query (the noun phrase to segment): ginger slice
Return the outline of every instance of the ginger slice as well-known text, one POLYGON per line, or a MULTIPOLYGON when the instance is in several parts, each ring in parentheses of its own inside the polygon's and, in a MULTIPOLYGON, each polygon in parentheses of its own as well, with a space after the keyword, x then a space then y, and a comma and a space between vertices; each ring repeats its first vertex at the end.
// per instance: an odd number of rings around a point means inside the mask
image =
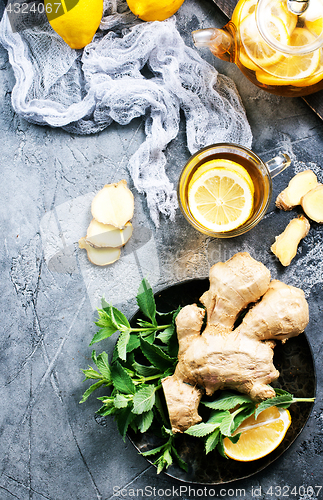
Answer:
POLYGON ((95 219, 92 219, 87 231, 86 242, 93 246, 98 248, 105 247, 111 247, 115 248, 123 246, 127 243, 131 236, 133 231, 133 225, 129 222, 126 223, 124 228, 122 229, 117 228, 113 225, 103 224, 99 222, 95 219))
POLYGON ((276 237, 274 244, 271 246, 271 250, 278 258, 283 266, 288 266, 297 253, 298 246, 301 240, 307 235, 310 228, 310 224, 306 217, 301 216, 291 220, 285 229, 280 235, 276 237))
POLYGON ((323 223, 323 184, 318 184, 315 188, 311 190, 302 198, 301 203, 303 209, 306 215, 312 220, 319 223, 323 223))
POLYGON ((91 210, 93 218, 99 222, 105 224, 109 224, 122 229, 128 221, 133 217, 134 209, 134 197, 127 185, 127 183, 124 179, 119 182, 105 185, 97 194, 92 201, 91 210))
POLYGON ((87 250, 87 255, 90 262, 96 265, 100 266, 104 266, 109 265, 115 262, 120 258, 121 250, 120 248, 105 247, 99 248, 94 247, 89 244, 83 236, 79 241, 79 248, 87 250))
POLYGON ((291 179, 286 189, 283 190, 278 196, 276 200, 276 206, 281 209, 286 210, 290 210, 294 207, 301 204, 301 200, 304 195, 309 191, 316 187, 318 183, 316 176, 312 170, 308 169, 297 174, 291 179))

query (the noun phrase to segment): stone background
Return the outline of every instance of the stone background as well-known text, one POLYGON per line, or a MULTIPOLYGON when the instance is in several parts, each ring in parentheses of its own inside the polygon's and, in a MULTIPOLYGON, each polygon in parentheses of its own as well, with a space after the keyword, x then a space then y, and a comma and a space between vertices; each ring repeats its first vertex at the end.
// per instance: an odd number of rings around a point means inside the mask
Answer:
MULTIPOLYGON (((254 136, 253 150, 267 161, 279 150, 288 151, 293 161, 291 167, 274 180, 273 201, 263 221, 251 233, 232 240, 214 240, 192 230, 178 210, 175 221, 163 220, 157 230, 149 218, 144 198, 136 192, 134 225, 144 229, 145 244, 126 254, 117 264, 106 269, 92 267, 76 243, 89 223, 89 200, 104 184, 126 178, 132 188, 126 162, 144 138, 143 122, 135 119, 127 128, 113 124, 103 132, 90 137, 77 137, 60 130, 31 125, 14 114, 9 97, 15 80, 5 51, 0 45, 0 107, 1 153, 0 158, 1 220, 1 316, 2 320, 0 362, 0 500, 109 500, 120 487, 130 497, 132 488, 156 488, 153 498, 166 499, 168 488, 176 488, 171 496, 184 499, 201 497, 201 492, 178 491, 184 484, 156 472, 128 441, 123 442, 112 419, 103 427, 94 420, 98 402, 94 397, 81 406, 79 402, 86 387, 81 370, 91 362, 89 343, 95 331, 95 309, 102 294, 129 316, 136 310, 135 296, 141 276, 147 276, 156 291, 170 284, 192 277, 207 276, 209 267, 218 260, 225 260, 238 251, 248 251, 270 268, 273 277, 303 288, 310 304, 310 322, 306 331, 313 350, 317 372, 317 400, 305 429, 285 454, 265 470, 250 478, 227 485, 227 494, 215 486, 214 492, 203 490, 203 497, 242 498, 239 489, 245 489, 248 500, 258 492, 265 499, 290 497, 298 500, 312 498, 309 490, 298 490, 298 495, 291 495, 291 487, 323 485, 322 462, 323 446, 322 353, 323 239, 321 226, 313 224, 290 267, 283 269, 270 252, 270 246, 294 214, 275 210, 274 200, 293 174, 309 166, 323 183, 323 126, 321 121, 300 98, 285 98, 273 96, 251 85, 233 65, 215 60, 210 52, 202 51, 204 57, 221 71, 234 79, 242 98, 254 136)), ((194 28, 225 25, 225 18, 211 2, 206 0, 186 0, 177 15, 179 29, 187 44, 192 45, 190 33, 194 28)), ((179 134, 166 150, 169 177, 176 184, 181 168, 189 157, 183 123, 179 134)), ((104 347, 110 352, 115 341, 113 336, 104 347)))

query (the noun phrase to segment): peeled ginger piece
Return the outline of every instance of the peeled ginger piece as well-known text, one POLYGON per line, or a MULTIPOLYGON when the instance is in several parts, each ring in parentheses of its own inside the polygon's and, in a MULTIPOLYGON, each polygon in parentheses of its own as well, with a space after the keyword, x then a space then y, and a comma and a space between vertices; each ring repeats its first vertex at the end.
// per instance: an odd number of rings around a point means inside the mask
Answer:
POLYGON ((91 210, 93 218, 103 224, 108 224, 121 229, 133 217, 134 209, 134 197, 127 185, 126 180, 122 180, 117 183, 107 184, 99 191, 92 201, 91 210))
POLYGON ((122 229, 117 228, 113 225, 103 224, 94 219, 93 218, 87 230, 86 241, 88 243, 92 246, 99 248, 102 247, 111 247, 115 248, 123 246, 127 243, 131 236, 133 231, 133 225, 129 222, 126 223, 124 228, 122 229))
POLYGON ((314 221, 319 223, 323 223, 323 184, 318 184, 315 188, 310 191, 302 198, 301 203, 303 209, 307 216, 314 221))
POLYGON ((86 240, 83 236, 79 241, 79 248, 87 250, 87 255, 90 262, 96 265, 100 266, 104 266, 109 265, 113 263, 119 259, 121 254, 121 249, 119 248, 107 247, 97 248, 90 245, 86 240))
POLYGON ((291 179, 286 189, 281 192, 278 196, 276 200, 276 206, 281 209, 286 210, 290 210, 294 207, 301 204, 301 200, 304 195, 317 186, 318 182, 316 176, 312 170, 308 169, 297 174, 291 179))
POLYGON ((302 238, 303 238, 307 235, 310 228, 309 222, 304 216, 300 216, 291 220, 285 229, 276 239, 274 243, 271 247, 272 252, 277 256, 283 266, 288 266, 297 253, 298 246, 302 238))

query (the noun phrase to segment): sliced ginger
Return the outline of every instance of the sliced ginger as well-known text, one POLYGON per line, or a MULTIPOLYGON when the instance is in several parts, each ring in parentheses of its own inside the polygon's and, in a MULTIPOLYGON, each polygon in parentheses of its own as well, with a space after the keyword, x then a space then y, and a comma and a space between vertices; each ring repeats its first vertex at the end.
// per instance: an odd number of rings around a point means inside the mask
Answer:
POLYGON ((91 211, 94 219, 103 224, 109 224, 121 229, 133 217, 134 209, 134 198, 132 193, 127 186, 127 183, 124 179, 119 182, 105 185, 96 195, 92 202, 91 211))
POLYGON ((121 252, 121 247, 127 243, 132 235, 133 229, 130 219, 133 217, 134 209, 134 198, 125 180, 121 180, 120 182, 106 185, 99 191, 92 201, 91 208, 93 218, 87 230, 87 235, 79 240, 79 248, 87 250, 88 259, 95 265, 104 266, 114 263, 120 258, 121 252))
POLYGON ((86 250, 89 261, 96 265, 100 266, 104 266, 109 265, 115 262, 120 258, 121 250, 120 248, 105 247, 99 248, 95 248, 88 243, 84 237, 79 240, 79 248, 86 250))
POLYGON ((123 229, 116 228, 115 226, 110 225, 101 223, 94 219, 92 219, 87 231, 86 242, 93 246, 98 248, 103 247, 112 247, 114 248, 124 246, 130 238, 133 231, 133 225, 129 222, 126 223, 123 229))
POLYGON ((296 206, 301 204, 301 198, 312 189, 316 187, 318 183, 317 178, 315 174, 312 170, 308 169, 297 174, 291 179, 286 189, 283 190, 278 196, 276 200, 276 206, 281 209, 286 210, 290 210, 296 206))
POLYGON ((301 216, 291 220, 283 232, 278 236, 276 238, 274 243, 271 247, 272 252, 277 256, 283 266, 288 266, 297 253, 298 246, 301 240, 307 235, 310 228, 310 224, 306 217, 301 216))
POLYGON ((282 341, 303 332, 309 321, 308 305, 302 290, 285 284, 277 280, 271 281, 269 270, 261 263, 256 261, 247 253, 238 253, 224 263, 220 262, 211 267, 210 274, 210 289, 199 299, 206 309, 207 323, 201 335, 204 322, 205 310, 193 304, 185 306, 179 313, 176 319, 177 333, 179 345, 178 362, 174 374, 163 379, 162 383, 173 432, 182 432, 202 420, 197 411, 204 390, 210 397, 216 390, 228 388, 247 394, 254 400, 258 401, 275 396, 275 390, 268 385, 280 375, 273 363, 273 350, 276 339, 282 341), (237 317, 251 304, 255 304, 245 315, 240 325, 235 328, 237 317))
POLYGON ((303 209, 306 215, 312 220, 319 223, 323 223, 323 184, 318 184, 315 188, 311 190, 302 198, 301 203, 303 209))

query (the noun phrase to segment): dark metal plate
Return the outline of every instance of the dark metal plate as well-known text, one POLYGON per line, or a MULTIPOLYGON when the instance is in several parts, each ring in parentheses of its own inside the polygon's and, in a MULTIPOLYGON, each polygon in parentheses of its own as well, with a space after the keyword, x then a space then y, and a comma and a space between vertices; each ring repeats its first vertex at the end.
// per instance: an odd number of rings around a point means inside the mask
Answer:
MULTIPOLYGON (((250 476, 262 470, 284 453, 294 441, 303 429, 314 405, 310 403, 296 403, 291 405, 289 410, 292 418, 292 423, 283 441, 272 453, 261 459, 245 463, 226 459, 220 456, 216 450, 206 456, 203 447, 201 440, 185 435, 178 435, 178 450, 182 459, 188 463, 188 473, 174 464, 167 470, 166 474, 178 480, 193 483, 213 485, 227 483, 250 476)), ((282 388, 290 392, 296 397, 314 397, 316 390, 316 377, 312 352, 305 333, 291 339, 284 344, 278 342, 275 348, 274 363, 281 375, 273 386, 282 388)), ((168 312, 178 307, 197 302, 199 298, 209 287, 208 279, 201 280, 191 280, 171 286, 159 292, 155 296, 158 312, 168 312)), ((145 451, 161 444, 160 438, 149 432, 142 434, 129 431, 128 437, 138 451, 145 451)), ((138 317, 138 313, 131 319, 134 323, 138 317)), ((148 460, 151 464, 153 460, 148 460)))

